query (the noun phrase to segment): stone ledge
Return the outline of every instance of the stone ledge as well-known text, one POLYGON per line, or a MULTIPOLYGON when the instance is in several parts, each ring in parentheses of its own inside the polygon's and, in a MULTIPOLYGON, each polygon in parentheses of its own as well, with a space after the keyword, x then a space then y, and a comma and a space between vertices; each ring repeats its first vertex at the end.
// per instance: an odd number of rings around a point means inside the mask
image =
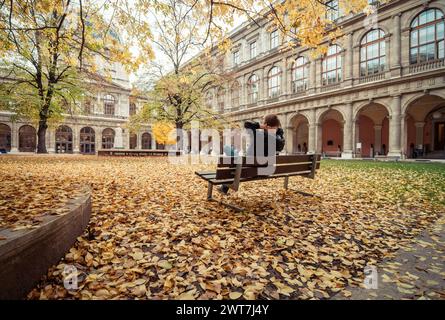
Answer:
POLYGON ((91 214, 91 190, 87 187, 80 197, 70 201, 67 205, 69 209, 69 213, 61 216, 46 216, 37 229, 27 230, 12 231, 8 229, 0 230, 0 238, 4 238, 7 240, 0 240, 0 300, 8 300, 21 299, 25 298, 27 293, 31 290, 46 273, 51 266, 59 262, 73 245, 78 237, 83 233, 89 222, 91 214))

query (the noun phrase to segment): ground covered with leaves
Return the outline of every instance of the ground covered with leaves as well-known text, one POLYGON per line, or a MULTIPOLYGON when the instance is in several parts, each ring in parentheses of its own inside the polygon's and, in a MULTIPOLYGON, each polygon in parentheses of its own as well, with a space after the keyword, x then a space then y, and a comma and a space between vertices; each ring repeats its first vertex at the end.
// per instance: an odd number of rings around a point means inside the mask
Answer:
POLYGON ((76 186, 87 184, 92 187, 93 207, 92 217, 88 229, 60 262, 49 270, 47 275, 29 295, 31 299, 248 299, 326 299, 338 294, 351 295, 345 288, 363 283, 364 267, 393 257, 399 248, 409 247, 418 235, 443 215, 445 204, 445 167, 441 165, 324 161, 315 180, 296 177, 290 179, 290 188, 315 194, 317 197, 306 197, 291 190, 283 192, 281 179, 244 183, 237 194, 229 196, 227 200, 247 208, 244 212, 236 213, 215 203, 205 202, 207 184, 194 175, 195 170, 210 169, 204 165, 172 165, 164 158, 138 158, 56 157, 8 157, 0 157, 1 172, 16 173, 6 177, 20 182, 22 173, 26 173, 32 181, 42 181, 48 194, 58 194, 48 190, 52 186, 76 186), (63 288, 63 270, 66 264, 76 266, 79 272, 79 290, 69 292, 63 288))

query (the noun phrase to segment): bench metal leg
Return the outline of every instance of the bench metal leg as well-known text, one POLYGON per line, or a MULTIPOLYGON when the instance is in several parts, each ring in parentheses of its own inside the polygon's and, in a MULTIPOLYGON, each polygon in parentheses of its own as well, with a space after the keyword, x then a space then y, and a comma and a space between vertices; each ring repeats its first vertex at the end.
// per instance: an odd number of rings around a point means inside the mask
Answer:
POLYGON ((207 198, 208 200, 212 200, 213 188, 213 184, 209 182, 208 183, 208 191, 207 198))
POLYGON ((284 189, 287 190, 288 190, 289 178, 287 175, 284 180, 284 189))
MULTIPOLYGON (((315 195, 310 193, 308 193, 301 191, 296 190, 292 190, 292 191, 300 194, 307 197, 315 197, 315 195)), ((285 190, 289 190, 289 178, 288 176, 284 178, 284 188, 285 190)))
POLYGON ((209 182, 208 185, 208 187, 207 200, 210 201, 216 202, 220 204, 230 208, 238 212, 241 212, 245 210, 244 208, 233 205, 213 198, 213 184, 209 182))

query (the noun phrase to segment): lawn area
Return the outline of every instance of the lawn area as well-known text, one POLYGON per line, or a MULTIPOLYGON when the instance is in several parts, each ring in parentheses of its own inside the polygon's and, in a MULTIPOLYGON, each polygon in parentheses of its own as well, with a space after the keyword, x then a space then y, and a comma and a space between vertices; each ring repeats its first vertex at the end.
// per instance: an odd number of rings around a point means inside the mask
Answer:
POLYGON ((0 161, 0 227, 29 227, 38 223, 38 217, 45 213, 52 214, 83 185, 91 185, 93 192, 93 210, 89 228, 60 263, 49 270, 48 275, 29 295, 29 299, 92 298, 109 299, 230 299, 241 298, 292 299, 329 298, 350 285, 359 285, 363 280, 363 269, 393 255, 399 248, 410 246, 412 239, 438 219, 445 209, 445 166, 436 164, 389 163, 356 161, 324 161, 316 179, 290 178, 290 188, 312 193, 318 197, 306 197, 291 191, 282 191, 282 180, 243 183, 240 191, 227 199, 244 207, 246 211, 239 213, 205 201, 207 184, 194 175, 194 170, 211 169, 204 165, 173 165, 163 158, 103 158, 83 156, 1 156, 0 161), (80 290, 68 293, 63 286, 62 274, 65 264, 74 264, 79 270, 80 290))

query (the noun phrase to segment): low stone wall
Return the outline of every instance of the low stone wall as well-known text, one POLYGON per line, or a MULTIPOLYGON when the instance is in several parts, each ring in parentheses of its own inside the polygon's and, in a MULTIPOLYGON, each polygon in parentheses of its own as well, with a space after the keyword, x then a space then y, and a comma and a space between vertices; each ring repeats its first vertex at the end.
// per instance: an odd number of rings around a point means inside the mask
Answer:
POLYGON ((114 150, 99 150, 98 152, 98 156, 102 156, 129 157, 147 157, 151 156, 166 157, 172 155, 180 156, 182 152, 178 151, 166 150, 133 150, 121 149, 118 149, 114 150))
POLYGON ((37 229, 13 231, 6 229, 0 231, 0 239, 0 299, 4 300, 23 299, 26 295, 48 271, 49 267, 59 262, 73 245, 78 237, 83 233, 89 222, 91 214, 91 191, 88 187, 81 196, 68 203, 69 213, 61 216, 50 216, 44 217, 43 221, 37 229))

